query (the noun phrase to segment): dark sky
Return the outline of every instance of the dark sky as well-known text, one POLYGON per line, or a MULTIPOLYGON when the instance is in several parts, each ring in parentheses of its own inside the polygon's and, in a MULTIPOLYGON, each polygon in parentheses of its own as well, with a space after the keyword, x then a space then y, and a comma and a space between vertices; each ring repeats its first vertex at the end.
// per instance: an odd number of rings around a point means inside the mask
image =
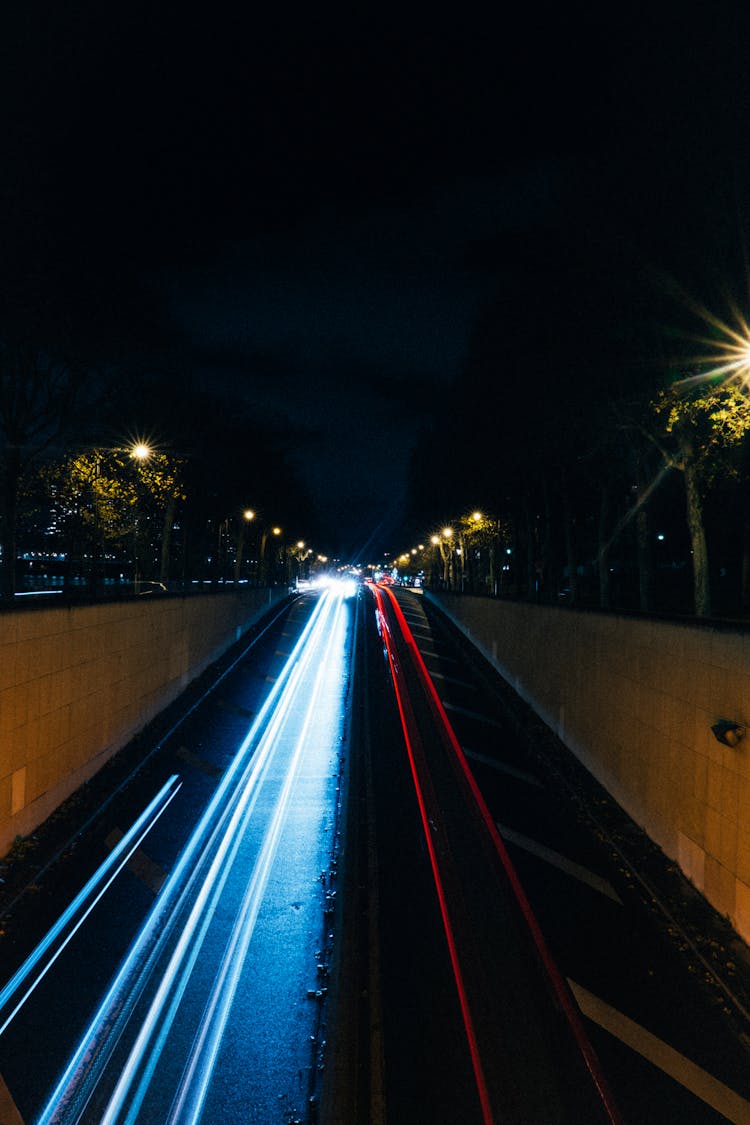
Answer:
POLYGON ((551 277, 561 251, 590 261, 605 293, 614 273, 637 263, 676 276, 686 288, 725 284, 742 304, 750 106, 748 19, 740 5, 627 5, 615 15, 591 6, 522 16, 500 8, 407 11, 379 6, 357 16, 323 5, 256 12, 254 7, 27 3, 0 16, 1 243, 4 313, 36 301, 70 316, 76 331, 116 357, 173 354, 230 402, 250 402, 256 419, 285 434, 289 457, 303 473, 332 546, 355 554, 397 526, 410 451, 435 402, 459 381, 479 314, 501 287, 524 287, 544 318, 545 287, 539 280, 540 247, 551 277), (521 277, 526 244, 534 247, 534 276, 521 277))

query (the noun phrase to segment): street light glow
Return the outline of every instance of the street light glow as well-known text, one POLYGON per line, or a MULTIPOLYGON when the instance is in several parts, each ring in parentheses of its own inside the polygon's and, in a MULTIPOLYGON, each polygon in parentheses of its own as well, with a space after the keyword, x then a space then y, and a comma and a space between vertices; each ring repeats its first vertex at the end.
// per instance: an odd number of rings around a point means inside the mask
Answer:
POLYGON ((693 358, 692 362, 704 369, 699 373, 679 381, 682 386, 719 379, 740 384, 741 388, 746 391, 750 388, 750 324, 734 303, 731 308, 731 322, 722 319, 703 306, 693 303, 693 310, 713 332, 709 337, 698 337, 698 341, 708 348, 707 353, 693 358))
POLYGON ((137 442, 132 447, 130 453, 131 457, 139 461, 147 460, 151 455, 151 449, 149 445, 143 442, 137 442))

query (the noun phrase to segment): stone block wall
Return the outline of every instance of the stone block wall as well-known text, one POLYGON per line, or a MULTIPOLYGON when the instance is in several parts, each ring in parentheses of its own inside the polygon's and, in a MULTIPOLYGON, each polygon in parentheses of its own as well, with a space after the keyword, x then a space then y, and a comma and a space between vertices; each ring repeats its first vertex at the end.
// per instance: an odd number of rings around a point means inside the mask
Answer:
POLYGON ((187 687, 287 591, 247 589, 233 594, 141 599, 66 608, 53 606, 0 614, 0 856, 6 853, 17 836, 29 833, 187 687))
POLYGON ((734 749, 718 742, 710 729, 720 718, 750 726, 750 631, 719 624, 682 623, 460 596, 429 594, 621 806, 683 871, 719 912, 727 917, 744 940, 750 942, 750 732, 734 749))

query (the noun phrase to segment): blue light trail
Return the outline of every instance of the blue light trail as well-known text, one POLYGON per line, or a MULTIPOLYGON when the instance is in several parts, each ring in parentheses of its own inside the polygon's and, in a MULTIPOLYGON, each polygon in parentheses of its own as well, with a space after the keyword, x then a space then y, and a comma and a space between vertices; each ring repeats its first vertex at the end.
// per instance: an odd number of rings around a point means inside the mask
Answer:
POLYGON ((345 590, 330 589, 321 593, 302 634, 204 812, 38 1120, 38 1125, 67 1125, 81 1121, 95 1098, 100 1125, 120 1125, 147 1119, 197 1123, 203 1112, 226 1028, 290 808, 303 758, 321 738, 328 752, 338 742, 342 711, 342 663, 346 637, 345 590), (152 1105, 167 1097, 167 1106, 154 1112, 152 1105), (172 1082, 168 1096, 164 1091, 165 1082, 172 1082))

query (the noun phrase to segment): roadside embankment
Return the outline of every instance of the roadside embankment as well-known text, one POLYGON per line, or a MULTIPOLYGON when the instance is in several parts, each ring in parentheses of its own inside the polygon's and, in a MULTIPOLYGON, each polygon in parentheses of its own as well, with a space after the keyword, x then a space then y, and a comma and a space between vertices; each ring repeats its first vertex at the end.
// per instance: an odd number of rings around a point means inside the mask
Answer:
POLYGON ((0 856, 6 853, 16 837, 29 834, 245 633, 271 606, 288 595, 285 587, 186 597, 142 598, 90 605, 43 608, 4 613, 0 617, 0 856))
POLYGON ((750 733, 733 747, 720 742, 711 730, 722 719, 750 728, 750 633, 740 625, 663 620, 462 596, 430 593, 432 599, 627 813, 683 872, 747 943, 750 937, 750 733))

